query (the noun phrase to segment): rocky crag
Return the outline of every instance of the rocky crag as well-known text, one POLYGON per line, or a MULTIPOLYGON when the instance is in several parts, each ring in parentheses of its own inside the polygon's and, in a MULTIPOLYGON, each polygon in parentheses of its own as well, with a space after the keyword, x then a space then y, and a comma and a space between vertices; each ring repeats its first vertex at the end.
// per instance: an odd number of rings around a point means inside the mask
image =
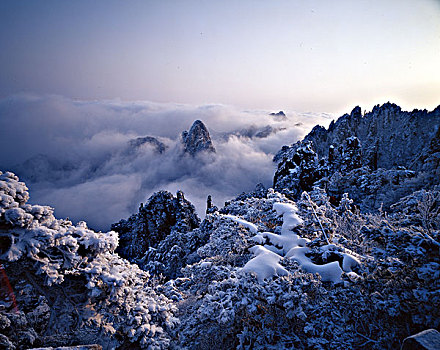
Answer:
POLYGON ((197 215, 195 208, 189 201, 185 199, 183 192, 178 191, 175 198, 170 192, 164 191, 160 191, 151 196, 145 204, 141 203, 138 213, 132 215, 126 220, 122 220, 112 225, 111 229, 119 233, 119 245, 117 252, 123 257, 132 261, 136 261, 144 256, 149 248, 156 248, 159 243, 173 231, 177 231, 183 233, 193 230, 199 226, 200 220, 197 215))
POLYGON ((214 147, 208 130, 202 121, 196 120, 191 127, 189 131, 182 132, 182 144, 183 142, 185 152, 193 156, 201 152, 216 152, 214 147))
POLYGON ((440 182, 440 106, 431 112, 416 110, 407 113, 395 104, 388 103, 373 108, 372 112, 362 115, 360 107, 354 108, 352 112, 341 117, 335 122, 331 123, 328 129, 317 126, 302 140, 290 146, 284 146, 273 159, 279 165, 274 178, 274 187, 292 198, 297 198, 304 190, 308 191, 316 184, 326 189, 334 200, 339 200, 342 194, 348 192, 364 210, 376 210, 383 204, 387 208, 394 202, 416 190, 434 186, 440 182))
POLYGON ((145 145, 149 145, 153 147, 156 152, 160 154, 164 153, 168 147, 162 142, 157 139, 157 138, 150 136, 146 136, 144 137, 140 137, 133 139, 128 142, 128 148, 127 153, 131 153, 135 152, 145 145))

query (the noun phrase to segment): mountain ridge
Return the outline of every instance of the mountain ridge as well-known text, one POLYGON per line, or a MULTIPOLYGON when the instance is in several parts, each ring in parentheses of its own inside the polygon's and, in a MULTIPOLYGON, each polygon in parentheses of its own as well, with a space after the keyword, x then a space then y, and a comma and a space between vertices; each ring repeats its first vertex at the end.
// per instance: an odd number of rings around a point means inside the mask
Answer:
MULTIPOLYGON (((375 196, 374 203, 363 203, 362 208, 368 210, 375 210, 382 204, 376 197, 385 197, 384 191, 391 188, 380 188, 381 184, 363 193, 358 180, 361 177, 369 177, 368 182, 378 181, 384 185, 392 182, 397 185, 406 179, 412 179, 409 191, 419 190, 439 184, 440 155, 438 146, 440 137, 440 106, 431 112, 416 110, 407 113, 395 104, 387 103, 381 106, 375 106, 371 112, 361 115, 361 107, 355 107, 350 114, 346 114, 331 123, 327 129, 317 126, 302 140, 290 146, 285 146, 273 157, 278 167, 274 177, 274 187, 282 192, 295 198, 299 196, 303 190, 311 190, 315 183, 329 190, 329 194, 340 198, 344 192, 348 192, 356 198, 356 191, 367 197, 375 196)), ((401 192, 401 198, 411 192, 401 192)), ((385 199, 386 204, 391 205, 390 199, 385 199)), ((392 200, 398 201, 399 197, 392 200)))

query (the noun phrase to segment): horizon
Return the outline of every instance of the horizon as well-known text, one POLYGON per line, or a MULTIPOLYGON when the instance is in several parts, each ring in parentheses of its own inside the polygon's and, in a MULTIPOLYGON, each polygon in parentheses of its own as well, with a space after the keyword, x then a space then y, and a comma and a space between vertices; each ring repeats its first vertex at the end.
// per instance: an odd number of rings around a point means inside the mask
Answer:
POLYGON ((156 106, 157 108, 166 106, 170 107, 174 106, 176 109, 183 108, 230 108, 243 113, 275 113, 279 112, 296 113, 303 115, 308 113, 313 114, 325 115, 328 118, 335 121, 346 114, 350 114, 353 109, 360 107, 363 115, 365 114, 372 113, 375 107, 381 107, 387 104, 392 104, 396 105, 403 111, 410 112, 420 110, 424 110, 431 112, 440 106, 440 99, 437 104, 433 102, 432 106, 422 106, 401 104, 397 101, 389 99, 366 105, 354 104, 348 105, 346 109, 336 112, 330 112, 322 110, 317 111, 286 108, 242 108, 236 105, 221 103, 207 103, 203 104, 178 102, 163 102, 145 99, 123 99, 118 97, 98 99, 94 98, 74 98, 67 96, 54 93, 46 94, 40 94, 32 92, 21 92, 5 96, 0 97, 0 102, 5 102, 9 100, 20 99, 32 101, 33 100, 55 99, 68 100, 74 103, 84 104, 101 103, 105 104, 126 105, 124 106, 140 104, 141 105, 156 106))

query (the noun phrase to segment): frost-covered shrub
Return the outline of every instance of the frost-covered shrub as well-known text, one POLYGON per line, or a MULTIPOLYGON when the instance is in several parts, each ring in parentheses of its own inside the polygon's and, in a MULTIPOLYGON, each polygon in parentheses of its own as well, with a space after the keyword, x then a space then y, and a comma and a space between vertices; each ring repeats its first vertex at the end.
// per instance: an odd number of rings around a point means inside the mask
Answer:
MULTIPOLYGON (((285 276, 278 276, 256 279, 250 274, 228 265, 221 259, 216 261, 213 257, 218 251, 207 251, 203 261, 185 269, 188 282, 181 284, 182 294, 198 295, 195 299, 185 298, 185 313, 181 320, 181 341, 196 348, 219 347, 255 348, 288 347, 319 349, 364 348, 380 349, 398 348, 403 338, 422 329, 438 327, 439 305, 438 247, 433 240, 438 240, 438 234, 436 230, 427 238, 421 219, 400 221, 403 214, 392 213, 362 214, 348 195, 343 195, 337 206, 330 203, 330 199, 323 190, 316 188, 307 196, 303 196, 299 203, 299 214, 304 222, 295 229, 298 235, 310 240, 307 244, 310 250, 303 256, 316 265, 324 266, 330 262, 343 269, 347 263, 352 271, 340 274, 341 282, 337 285, 322 281, 320 275, 311 275, 291 259, 279 258, 276 263, 289 273, 285 276), (301 288, 309 298, 303 304, 299 303, 303 314, 291 320, 287 316, 288 309, 272 305, 264 298, 250 299, 259 294, 260 288, 272 288, 282 281, 290 280, 292 276, 316 280, 308 290, 305 283, 301 288), (249 290, 249 305, 242 305, 243 292, 249 290), (322 228, 327 234, 332 244, 326 243, 322 228), (204 341, 200 338, 202 334, 207 334, 204 341), (343 261, 346 256, 354 258, 343 261)), ((278 242, 284 220, 274 219, 273 233, 259 231, 255 237, 263 238, 258 243, 263 244, 281 256, 283 244, 278 242)), ((252 216, 246 216, 247 206, 256 201, 249 198, 243 200, 231 201, 225 208, 237 208, 227 213, 257 222, 258 211, 254 210, 252 216)), ((262 210, 260 215, 266 215, 271 211, 268 204, 262 210)), ((225 225, 221 219, 213 222, 214 232, 218 225, 225 225)), ((416 210, 409 210, 406 216, 420 216, 416 210)), ((227 240, 238 237, 224 233, 222 237, 227 240)), ((230 249, 227 244, 216 241, 217 245, 230 249)), ((234 230, 234 226, 227 226, 227 230, 234 230)), ((253 258, 248 255, 248 263, 253 258)))
MULTIPOLYGON (((397 324, 404 324, 412 330, 421 330, 425 328, 437 328, 440 324, 440 299, 439 295, 440 287, 440 281, 435 271, 440 261, 438 253, 440 236, 438 232, 434 232, 432 236, 426 236, 422 227, 413 226, 399 227, 400 221, 394 221, 400 217, 388 216, 379 227, 374 225, 365 225, 362 229, 362 234, 376 243, 373 252, 375 256, 374 265, 371 264, 371 274, 369 283, 365 282, 365 286, 376 299, 375 307, 395 319, 397 324)), ((402 329, 397 330, 402 333, 402 329)))
POLYGON ((201 349, 211 346, 215 348, 251 348, 260 349, 285 345, 285 347, 301 344, 300 338, 293 331, 301 328, 302 320, 305 316, 301 306, 309 301, 307 290, 318 286, 318 282, 305 275, 294 274, 268 282, 260 283, 251 275, 233 270, 221 281, 214 280, 210 284, 205 295, 192 303, 193 312, 182 318, 179 341, 186 346, 201 349))
POLYGON ((209 217, 202 222, 201 227, 188 232, 181 232, 173 229, 171 233, 154 248, 150 247, 143 257, 137 261, 141 268, 157 275, 161 274, 168 278, 175 278, 181 276, 181 269, 187 265, 195 263, 201 259, 196 250, 207 242, 211 233, 211 225, 209 217))
MULTIPOLYGON (((328 349, 357 348, 366 342, 362 335, 369 336, 368 330, 364 333, 363 324, 374 320, 380 313, 372 307, 371 303, 352 282, 348 282, 348 287, 323 284, 318 276, 302 272, 296 263, 284 258, 282 262, 289 275, 259 282, 253 275, 236 270, 231 270, 215 277, 197 298, 187 300, 184 307, 185 313, 181 315, 181 325, 177 330, 179 335, 178 344, 195 349, 217 348, 262 349, 292 348, 305 349, 328 349)), ((198 272, 193 276, 199 276, 198 272)))
POLYGON ((436 186, 431 190, 423 190, 417 191, 403 198, 398 202, 391 206, 391 210, 396 213, 401 215, 400 219, 408 223, 408 220, 411 219, 410 223, 422 226, 427 232, 431 232, 434 230, 440 230, 440 186, 436 186))
MULTIPOLYGON (((91 231, 83 221, 75 225, 68 221, 55 219, 52 208, 25 204, 28 197, 25 185, 12 173, 0 173, 0 236, 2 245, 0 258, 10 275, 15 277, 17 281, 25 280, 37 290, 32 293, 49 298, 49 287, 56 294, 63 293, 68 300, 75 289, 75 294, 83 295, 81 302, 73 303, 70 307, 78 316, 78 323, 58 323, 56 315, 63 310, 56 305, 50 309, 51 317, 50 330, 32 325, 28 333, 27 344, 31 345, 46 333, 63 331, 70 334, 84 327, 96 332, 94 341, 103 344, 108 341, 114 346, 127 342, 132 342, 143 348, 168 348, 170 341, 168 331, 178 322, 174 315, 176 307, 168 298, 155 292, 149 284, 149 274, 131 264, 114 253, 118 243, 118 234, 112 231, 105 233, 91 231), (47 295, 42 292, 48 290, 47 295)), ((16 327, 21 327, 13 310, 3 309, 2 314, 16 327)), ((41 317, 33 311, 26 312, 20 311, 19 315, 26 317, 41 317)), ((48 344, 53 340, 47 340, 48 344)))
POLYGON ((283 195, 271 188, 266 191, 266 195, 257 197, 241 195, 234 200, 227 202, 226 204, 219 212, 223 214, 238 216, 245 220, 255 224, 260 227, 261 230, 273 230, 276 226, 281 224, 282 221, 273 209, 273 204, 277 202, 289 202, 289 200, 283 195))
POLYGON ((328 194, 339 198, 346 192, 363 211, 374 211, 383 205, 386 209, 402 197, 408 195, 412 192, 418 189, 421 184, 413 183, 416 176, 416 172, 404 169, 391 169, 387 170, 382 168, 372 171, 368 166, 364 166, 345 173, 337 172, 330 177, 328 185, 328 194), (409 184, 413 184, 417 187, 413 188, 409 184))
POLYGON ((213 227, 208 240, 206 244, 202 246, 197 250, 197 254, 202 258, 209 258, 215 261, 219 264, 231 266, 242 266, 248 259, 250 255, 248 250, 253 244, 251 238, 253 234, 250 229, 231 219, 220 214, 212 214, 210 219, 213 227))

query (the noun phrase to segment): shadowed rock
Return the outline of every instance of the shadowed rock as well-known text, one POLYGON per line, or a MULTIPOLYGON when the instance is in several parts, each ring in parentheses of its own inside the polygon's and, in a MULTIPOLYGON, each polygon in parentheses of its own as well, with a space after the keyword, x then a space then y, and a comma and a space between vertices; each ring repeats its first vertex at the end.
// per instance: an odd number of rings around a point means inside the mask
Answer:
POLYGON ((126 220, 122 220, 112 225, 112 229, 120 233, 120 238, 119 246, 117 250, 119 254, 123 257, 133 261, 143 256, 149 247, 156 247, 174 228, 181 232, 187 232, 199 226, 200 220, 197 215, 195 208, 189 201, 184 198, 183 192, 178 191, 175 198, 170 192, 164 191, 160 191, 155 193, 150 197, 145 205, 141 204, 138 213, 132 215, 126 220))

